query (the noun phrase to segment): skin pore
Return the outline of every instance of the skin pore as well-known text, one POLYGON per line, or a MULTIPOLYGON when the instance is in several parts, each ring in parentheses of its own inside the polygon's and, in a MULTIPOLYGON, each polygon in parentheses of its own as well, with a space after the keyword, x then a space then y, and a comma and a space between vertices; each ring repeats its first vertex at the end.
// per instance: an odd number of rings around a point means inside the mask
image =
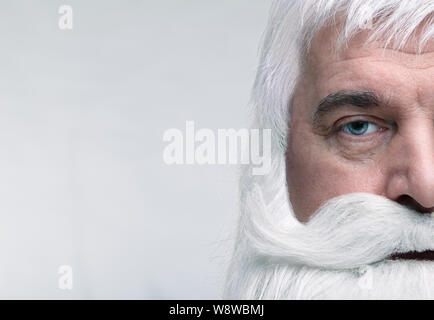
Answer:
POLYGON ((427 43, 422 53, 418 54, 417 41, 410 41, 401 51, 385 48, 382 42, 365 43, 369 33, 361 33, 349 42, 348 46, 335 55, 333 45, 336 41, 337 33, 330 28, 321 30, 313 39, 312 46, 293 98, 287 152, 287 181, 291 203, 297 218, 303 222, 308 221, 318 208, 328 200, 340 195, 357 192, 365 192, 380 195, 424 213, 431 213, 434 209, 434 42, 427 43))

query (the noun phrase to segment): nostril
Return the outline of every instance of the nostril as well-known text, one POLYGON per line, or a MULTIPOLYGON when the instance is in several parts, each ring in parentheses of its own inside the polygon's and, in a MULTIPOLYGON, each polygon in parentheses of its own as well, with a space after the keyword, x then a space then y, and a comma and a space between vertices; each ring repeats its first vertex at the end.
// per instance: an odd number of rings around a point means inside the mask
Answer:
POLYGON ((401 195, 396 201, 400 204, 420 213, 430 213, 434 212, 434 207, 428 208, 425 207, 421 205, 409 195, 401 195))

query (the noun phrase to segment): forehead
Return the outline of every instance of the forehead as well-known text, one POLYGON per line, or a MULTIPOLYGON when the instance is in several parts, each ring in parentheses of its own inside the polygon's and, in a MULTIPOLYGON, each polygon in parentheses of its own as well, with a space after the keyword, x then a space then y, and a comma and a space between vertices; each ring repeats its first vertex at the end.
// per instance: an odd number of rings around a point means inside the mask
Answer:
POLYGON ((434 41, 427 42, 420 53, 419 50, 419 41, 411 40, 399 50, 388 47, 384 42, 378 41, 366 43, 370 35, 368 31, 361 32, 349 41, 348 45, 337 51, 335 47, 338 36, 337 28, 324 28, 313 39, 309 55, 306 61, 306 71, 310 80, 315 86, 317 99, 338 90, 358 90, 377 91, 379 96, 399 96, 411 99, 417 98, 424 101, 432 102, 434 94, 434 41))
POLYGON ((347 45, 336 51, 336 47, 341 26, 334 26, 321 29, 312 40, 308 61, 310 63, 322 64, 368 57, 382 58, 384 60, 399 60, 402 64, 417 68, 426 68, 434 66, 434 39, 425 42, 422 48, 420 48, 420 41, 417 33, 413 36, 398 50, 394 49, 387 41, 376 41, 368 42, 370 35, 369 30, 361 31, 358 34, 348 41, 347 45))

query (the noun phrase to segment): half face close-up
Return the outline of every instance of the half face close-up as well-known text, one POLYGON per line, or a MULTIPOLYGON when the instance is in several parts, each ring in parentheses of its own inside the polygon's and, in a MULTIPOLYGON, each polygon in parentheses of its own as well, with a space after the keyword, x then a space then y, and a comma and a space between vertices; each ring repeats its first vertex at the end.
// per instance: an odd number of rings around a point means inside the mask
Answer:
POLYGON ((361 34, 350 42, 348 48, 344 48, 337 54, 332 50, 335 36, 329 29, 325 29, 313 39, 311 51, 293 98, 287 153, 287 179, 290 197, 296 218, 305 223, 322 204, 333 197, 356 192, 365 192, 383 196, 422 213, 432 213, 434 205, 434 43, 428 43, 420 55, 417 51, 419 46, 410 44, 402 50, 384 49, 384 43, 364 44, 367 34, 361 34))
POLYGON ((252 177, 246 169, 241 176, 241 216, 238 236, 227 282, 227 298, 264 299, 434 299, 434 153, 434 3, 430 1, 374 0, 276 0, 271 12, 252 96, 259 128, 272 128, 271 174, 263 177, 252 177))

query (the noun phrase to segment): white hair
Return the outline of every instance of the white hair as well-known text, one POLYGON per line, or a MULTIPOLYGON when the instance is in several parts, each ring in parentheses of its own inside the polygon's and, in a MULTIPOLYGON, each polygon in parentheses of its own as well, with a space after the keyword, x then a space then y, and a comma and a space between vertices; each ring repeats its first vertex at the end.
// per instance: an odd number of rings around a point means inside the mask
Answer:
POLYGON ((368 28, 371 35, 366 42, 382 40, 386 46, 391 46, 395 49, 402 49, 422 26, 418 35, 419 51, 434 37, 434 1, 430 0, 277 0, 272 4, 268 25, 264 36, 260 60, 252 96, 252 103, 256 109, 256 125, 273 129, 276 146, 280 146, 283 152, 286 148, 286 138, 288 126, 290 102, 294 91, 304 57, 308 54, 313 37, 323 28, 341 21, 342 27, 336 48, 346 45, 357 33, 368 28))
POLYGON ((247 204, 252 215, 251 219, 247 220, 241 246, 245 251, 236 256, 236 267, 231 270, 231 280, 228 287, 227 298, 245 299, 304 298, 326 299, 337 298, 404 298, 411 299, 434 298, 434 263, 430 261, 421 261, 391 260, 390 257, 397 253, 420 252, 434 249, 434 215, 422 215, 383 197, 365 193, 354 193, 334 198, 322 206, 317 213, 307 224, 288 227, 280 223, 282 220, 271 215, 264 203, 260 189, 255 185, 255 191, 247 198, 247 204))
MULTIPOLYGON (((252 94, 251 103, 255 111, 254 128, 269 128, 272 132, 271 172, 264 176, 252 176, 250 166, 243 166, 240 183, 240 210, 239 229, 232 260, 228 273, 225 297, 230 298, 240 297, 234 293, 240 291, 235 287, 240 285, 240 269, 250 270, 250 276, 255 273, 255 267, 261 263, 269 264, 268 256, 278 251, 280 238, 271 236, 259 246, 257 240, 264 236, 256 232, 254 226, 265 222, 274 224, 274 229, 269 227, 268 232, 279 230, 291 230, 294 225, 300 224, 294 217, 289 198, 289 191, 286 184, 285 156, 289 131, 291 101, 306 57, 309 53, 313 37, 323 28, 329 26, 339 26, 340 35, 335 46, 337 50, 345 47, 359 32, 369 28, 369 37, 366 42, 381 41, 385 46, 398 50, 403 48, 410 40, 416 40, 420 52, 434 36, 434 0, 275 0, 271 7, 269 21, 263 39, 261 55, 252 94), (261 209, 257 207, 253 208, 251 201, 258 196, 251 196, 259 191, 263 204, 261 209)), ((278 256, 287 257, 288 252, 280 251, 278 256)))

